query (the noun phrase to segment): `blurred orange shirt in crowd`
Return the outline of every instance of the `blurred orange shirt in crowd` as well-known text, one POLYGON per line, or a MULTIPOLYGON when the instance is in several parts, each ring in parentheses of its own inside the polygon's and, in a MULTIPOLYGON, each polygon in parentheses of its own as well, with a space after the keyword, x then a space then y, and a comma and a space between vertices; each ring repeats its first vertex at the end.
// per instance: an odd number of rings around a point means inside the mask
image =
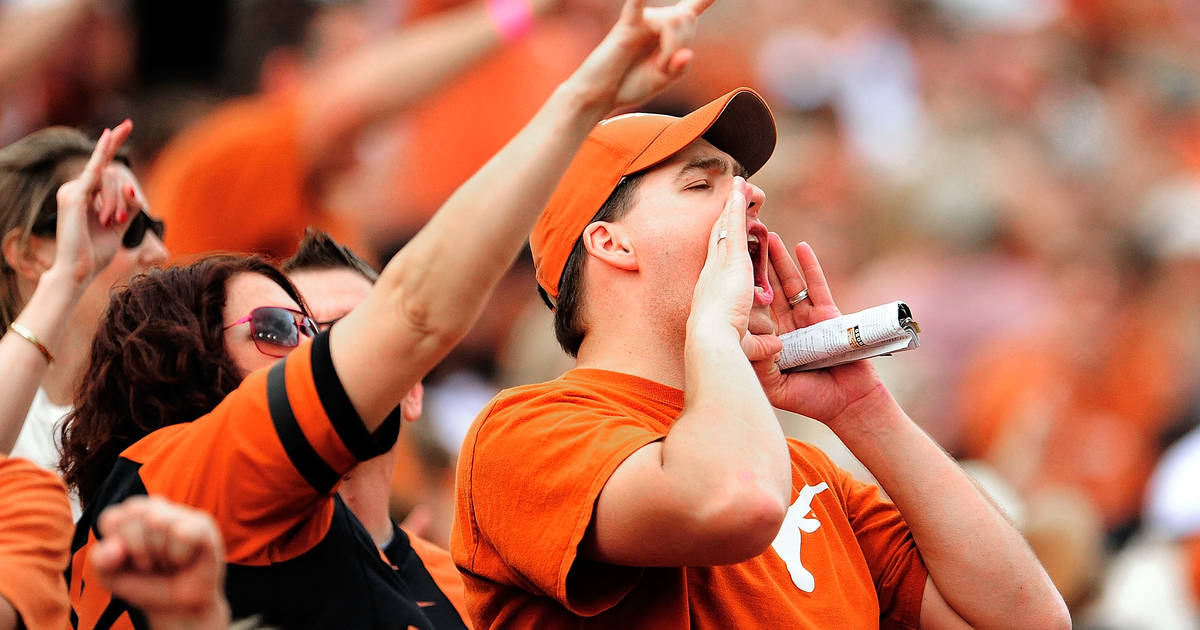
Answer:
MULTIPOLYGON (((509 44, 425 100, 411 113, 407 147, 396 170, 397 199, 408 211, 401 216, 399 230, 411 234, 425 222, 450 194, 493 156, 530 120, 556 87, 570 75, 604 33, 599 15, 583 16, 589 8, 567 6, 562 14, 542 21, 523 40, 509 44)), ((695 63, 682 83, 666 96, 702 104, 730 88, 751 84, 749 49, 742 39, 735 42, 709 35, 701 54, 711 63, 695 63)), ((413 13, 418 17, 463 3, 445 0, 417 0, 413 13)))
POLYGON ((1195 601, 1200 601, 1200 536, 1196 536, 1187 541, 1186 549, 1188 570, 1189 570, 1191 590, 1195 598, 1195 601))
POLYGON ((407 130, 408 141, 396 168, 394 196, 407 211, 400 219, 399 231, 410 234, 423 225, 453 192, 507 143, 533 116, 559 83, 563 81, 588 53, 593 41, 580 35, 567 21, 552 19, 539 25, 522 41, 506 46, 421 102, 411 113, 407 130))
POLYGON ((57 476, 24 459, 13 459, 0 455, 0 540, 0 597, 8 601, 20 616, 21 627, 36 630, 68 627, 68 599, 63 571, 66 567, 73 528, 66 490, 57 476))
POLYGON ((293 254, 307 226, 319 227, 350 246, 361 246, 358 231, 337 216, 320 207, 312 187, 312 178, 298 141, 299 117, 297 92, 239 98, 222 105, 172 140, 158 157, 146 182, 152 209, 167 223, 165 243, 177 261, 214 251, 257 253, 279 258, 293 254))
POLYGON ((1063 485, 1082 490, 1093 502, 1110 528, 1126 524, 1138 514, 1146 481, 1159 454, 1158 437, 1177 409, 1177 349, 1169 347, 1164 335, 1154 333, 1152 320, 1132 317, 1124 322, 1114 322, 1107 331, 1098 331, 1089 348, 1080 348, 1050 331, 1003 339, 986 347, 971 364, 963 380, 962 414, 966 455, 989 460, 1024 494, 1063 485))

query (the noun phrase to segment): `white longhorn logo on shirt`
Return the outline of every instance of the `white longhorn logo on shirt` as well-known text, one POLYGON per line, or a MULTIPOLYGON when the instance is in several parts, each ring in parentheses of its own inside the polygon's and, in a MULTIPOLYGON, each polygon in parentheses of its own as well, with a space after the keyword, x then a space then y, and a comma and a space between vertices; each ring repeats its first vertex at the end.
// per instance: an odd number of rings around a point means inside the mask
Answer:
POLYGON ((794 503, 789 508, 783 524, 772 545, 778 556, 785 562, 794 583, 801 591, 812 593, 815 587, 815 577, 801 564, 801 533, 814 533, 821 525, 818 519, 807 517, 811 510, 811 504, 816 495, 828 489, 827 483, 823 482, 813 486, 805 486, 794 503))

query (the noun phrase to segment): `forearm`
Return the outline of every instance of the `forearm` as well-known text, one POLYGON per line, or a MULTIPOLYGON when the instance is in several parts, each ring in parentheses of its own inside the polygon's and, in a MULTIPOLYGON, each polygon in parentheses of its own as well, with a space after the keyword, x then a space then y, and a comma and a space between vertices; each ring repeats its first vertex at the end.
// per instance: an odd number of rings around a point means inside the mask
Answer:
MULTIPOLYGON (((6 372, 0 396, 6 403, 0 407, 0 454, 8 454, 12 450, 36 392, 49 366, 45 357, 34 344, 7 329, 0 340, 0 365, 5 366, 6 372)), ((42 275, 32 296, 15 321, 27 328, 54 355, 63 338, 68 320, 83 291, 85 285, 58 268, 51 268, 42 275)))
POLYGON ((440 13, 377 41, 320 71, 309 81, 302 95, 302 127, 300 136, 307 155, 315 162, 350 140, 362 129, 415 103, 467 69, 501 44, 502 39, 488 18, 482 2, 473 3, 440 13))
POLYGON ((738 342, 736 332, 730 326, 727 334, 689 330, 685 347, 685 408, 663 442, 663 469, 680 480, 680 486, 702 496, 739 496, 751 502, 766 499, 777 503, 781 516, 791 497, 791 471, 786 440, 776 416, 738 342))
POLYGON ((332 350, 339 374, 355 374, 342 379, 349 395, 370 429, 400 402, 404 394, 456 344, 476 320, 492 290, 520 252, 529 231, 587 133, 611 107, 610 103, 581 96, 585 92, 570 80, 559 87, 529 124, 450 198, 410 243, 387 264, 373 292, 361 306, 345 318, 346 326, 334 326, 332 350), (342 357, 404 357, 403 361, 387 361, 387 369, 342 357), (353 331, 357 327, 371 332, 360 336, 353 331))
POLYGON ((1058 592, 1023 538, 957 465, 941 448, 910 420, 881 385, 872 394, 857 401, 835 420, 828 423, 850 450, 868 468, 904 516, 931 577, 942 596, 960 617, 976 628, 1056 628, 1066 611, 1058 592))

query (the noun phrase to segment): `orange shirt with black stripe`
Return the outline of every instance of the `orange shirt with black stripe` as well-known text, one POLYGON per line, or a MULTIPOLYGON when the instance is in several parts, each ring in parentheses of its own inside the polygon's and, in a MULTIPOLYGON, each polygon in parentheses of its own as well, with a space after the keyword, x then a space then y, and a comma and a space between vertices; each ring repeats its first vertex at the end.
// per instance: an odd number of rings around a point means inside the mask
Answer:
POLYGON ((82 628, 144 628, 142 615, 97 584, 87 554, 97 535, 95 522, 103 508, 134 494, 153 494, 205 510, 216 518, 225 543, 228 572, 225 590, 235 617, 259 615, 265 625, 284 628, 464 627, 458 613, 429 577, 401 575, 381 554, 367 532, 335 492, 341 477, 360 462, 387 452, 396 439, 401 421, 398 410, 373 433, 367 431, 339 381, 330 356, 328 333, 323 333, 271 366, 251 374, 211 412, 201 418, 157 430, 128 448, 86 509, 76 532, 69 575, 73 623, 82 628))

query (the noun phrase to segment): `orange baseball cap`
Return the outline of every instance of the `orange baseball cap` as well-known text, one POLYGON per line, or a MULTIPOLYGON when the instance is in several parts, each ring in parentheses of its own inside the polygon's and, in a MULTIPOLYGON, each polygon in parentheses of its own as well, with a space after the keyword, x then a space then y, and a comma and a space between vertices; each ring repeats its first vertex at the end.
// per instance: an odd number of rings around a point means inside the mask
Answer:
POLYGON ((750 175, 762 167, 772 154, 776 143, 776 127, 769 107, 756 92, 748 88, 738 88, 681 118, 667 115, 635 113, 616 116, 600 122, 588 136, 565 173, 531 233, 530 242, 538 282, 551 300, 557 301, 561 275, 577 240, 623 177, 650 168, 674 155, 697 139, 703 138, 738 161, 750 175))

